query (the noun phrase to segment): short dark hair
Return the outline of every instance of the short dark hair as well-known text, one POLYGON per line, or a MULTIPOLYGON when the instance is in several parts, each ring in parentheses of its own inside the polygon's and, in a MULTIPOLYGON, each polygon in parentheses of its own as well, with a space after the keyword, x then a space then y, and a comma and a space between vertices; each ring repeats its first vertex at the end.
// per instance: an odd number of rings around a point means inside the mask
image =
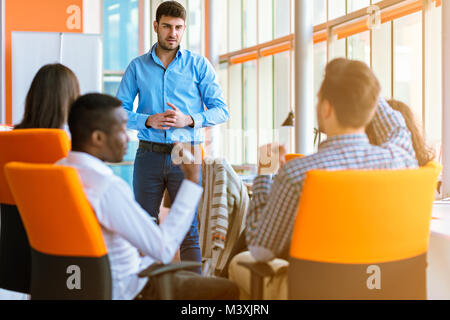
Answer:
POLYGON ((186 21, 186 11, 185 9, 179 2, 175 1, 166 1, 161 3, 157 9, 156 14, 156 21, 158 24, 162 16, 166 16, 171 17, 180 18, 186 21))
POLYGON ((122 102, 114 97, 109 95, 93 93, 89 93, 80 97, 72 104, 69 115, 68 122, 72 140, 72 150, 80 150, 89 139, 95 130, 101 130, 109 135, 113 120, 112 112, 117 108, 122 107, 122 102))
POLYGON ((57 63, 45 65, 39 70, 33 79, 26 97, 24 115, 22 121, 14 127, 17 129, 38 128, 63 128, 66 122, 70 106, 80 94, 78 79, 71 69, 61 64, 57 63))
POLYGON ((367 125, 371 121, 376 108, 381 89, 379 82, 370 68, 364 62, 342 58, 338 58, 333 60, 327 65, 324 78, 319 93, 319 99, 326 99, 332 106, 336 113, 337 119, 343 127, 359 128, 367 125))

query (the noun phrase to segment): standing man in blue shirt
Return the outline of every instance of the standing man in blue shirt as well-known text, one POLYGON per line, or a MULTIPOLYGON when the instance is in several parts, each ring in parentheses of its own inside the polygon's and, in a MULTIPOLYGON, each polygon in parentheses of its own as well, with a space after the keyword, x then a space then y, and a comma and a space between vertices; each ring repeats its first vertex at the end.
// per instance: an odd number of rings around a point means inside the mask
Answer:
MULTIPOLYGON (((171 152, 175 142, 191 143, 196 149, 204 140, 202 128, 217 125, 228 120, 229 112, 212 66, 206 58, 181 48, 180 44, 186 28, 186 9, 176 1, 165 1, 157 9, 154 29, 159 39, 148 53, 133 60, 126 70, 120 85, 117 96, 123 103, 124 108, 128 114, 128 128, 138 130, 139 146, 136 155, 133 181, 136 200, 152 216, 157 220, 164 191, 167 187, 170 199, 174 200, 178 190, 184 178, 183 173, 179 166, 172 165, 171 152), (139 103, 136 112, 133 111, 133 102, 139 94, 139 103)), ((181 260, 201 261, 197 217, 195 217, 190 230, 180 247, 181 260)), ((196 272, 202 273, 199 267, 196 272)))

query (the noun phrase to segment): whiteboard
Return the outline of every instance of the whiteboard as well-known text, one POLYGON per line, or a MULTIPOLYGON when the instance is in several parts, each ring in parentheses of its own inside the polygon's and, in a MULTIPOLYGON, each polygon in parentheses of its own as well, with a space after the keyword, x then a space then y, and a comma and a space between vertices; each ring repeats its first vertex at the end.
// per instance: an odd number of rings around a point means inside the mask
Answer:
POLYGON ((103 58, 102 39, 101 35, 65 33, 31 32, 12 32, 12 120, 13 124, 19 123, 23 118, 25 99, 33 78, 37 72, 43 65, 51 63, 60 63, 70 68, 75 74, 79 81, 81 94, 92 92, 102 92, 102 86, 103 58))
POLYGON ((61 63, 70 68, 76 75, 79 80, 81 94, 85 94, 91 92, 101 92, 103 80, 102 76, 103 70, 102 38, 96 35, 76 34, 62 34, 62 54, 61 63))

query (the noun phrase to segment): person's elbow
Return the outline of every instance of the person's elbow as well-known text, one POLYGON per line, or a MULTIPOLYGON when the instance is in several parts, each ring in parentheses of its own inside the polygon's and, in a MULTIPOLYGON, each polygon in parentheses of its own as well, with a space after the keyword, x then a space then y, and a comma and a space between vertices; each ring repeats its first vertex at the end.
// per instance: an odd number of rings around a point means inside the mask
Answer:
POLYGON ((274 253, 270 250, 270 249, 258 246, 249 246, 249 250, 253 258, 258 262, 268 262, 274 259, 275 257, 274 253))
POLYGON ((162 245, 160 250, 158 256, 157 254, 156 260, 157 260, 164 264, 170 264, 173 260, 175 256, 176 252, 177 251, 170 247, 171 246, 162 245))
POLYGON ((229 110, 228 111, 228 106, 225 106, 224 109, 224 122, 228 121, 230 117, 229 110))
POLYGON ((221 124, 227 122, 229 120, 230 116, 229 112, 228 107, 227 105, 222 105, 224 106, 220 106, 221 112, 222 110, 220 117, 217 122, 217 124, 221 124))

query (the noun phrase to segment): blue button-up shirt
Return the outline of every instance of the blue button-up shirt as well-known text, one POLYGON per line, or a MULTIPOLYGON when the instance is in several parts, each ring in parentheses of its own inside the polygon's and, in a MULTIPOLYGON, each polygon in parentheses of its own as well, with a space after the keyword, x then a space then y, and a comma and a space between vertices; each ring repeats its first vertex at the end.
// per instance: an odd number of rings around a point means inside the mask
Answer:
POLYGON ((124 108, 128 114, 128 128, 138 130, 138 139, 161 143, 188 142, 204 142, 204 137, 202 128, 216 125, 227 121, 229 117, 229 112, 212 66, 206 58, 186 50, 180 48, 171 64, 166 69, 156 54, 156 43, 148 53, 133 60, 125 72, 116 97, 121 100, 124 108), (147 128, 145 124, 149 115, 162 113, 171 108, 166 104, 169 102, 176 106, 183 113, 192 117, 194 121, 194 128, 189 127, 183 128, 171 128, 167 130, 162 130, 151 128, 147 128), (139 104, 136 112, 133 111, 133 105, 136 95, 139 95, 139 104))

